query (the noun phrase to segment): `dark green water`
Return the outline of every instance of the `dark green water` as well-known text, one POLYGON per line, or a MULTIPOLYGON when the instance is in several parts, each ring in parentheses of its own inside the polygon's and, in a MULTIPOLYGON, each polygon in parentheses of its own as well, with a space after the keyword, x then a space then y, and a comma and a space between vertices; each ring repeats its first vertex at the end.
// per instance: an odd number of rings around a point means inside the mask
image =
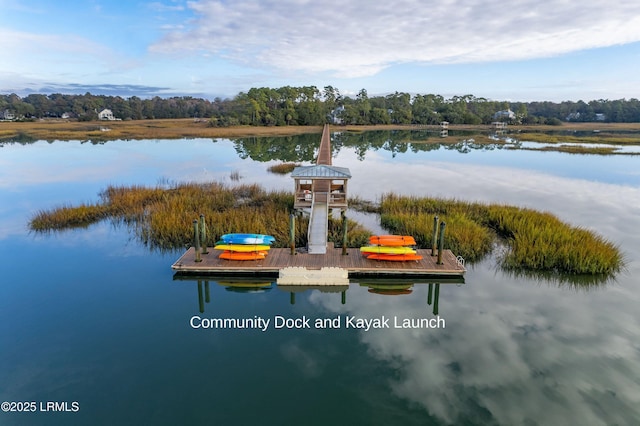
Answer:
MULTIPOLYGON (((250 140, 116 141, 98 145, 76 142, 5 144, 0 153, 0 402, 36 402, 36 412, 0 412, 1 425, 221 424, 226 425, 370 424, 391 425, 637 424, 640 418, 637 394, 640 387, 640 278, 640 169, 637 158, 571 155, 495 149, 453 149, 403 145, 385 135, 364 135, 358 140, 336 140, 334 164, 351 168, 350 193, 374 200, 385 191, 507 203, 550 211, 569 223, 594 229, 619 244, 627 259, 627 270, 610 280, 581 285, 560 276, 514 276, 500 271, 493 256, 468 267, 465 285, 443 284, 439 287, 438 316, 434 315, 427 283, 414 283, 408 295, 380 295, 354 281, 343 295, 310 290, 295 294, 295 305, 289 291, 273 284, 262 292, 233 291, 215 280, 198 284, 197 280, 175 280, 170 266, 182 252, 156 253, 142 246, 127 228, 104 222, 87 228, 44 235, 29 233, 26 221, 39 209, 94 200, 107 184, 150 184, 171 180, 229 180, 230 173, 238 170, 243 182, 258 182, 268 188, 293 189, 292 179, 265 171, 276 160, 311 161, 315 139, 250 140), (439 317, 447 324, 440 328, 364 330, 347 328, 346 319, 418 318, 431 319, 439 317), (194 316, 225 319, 260 318, 272 320, 269 329, 194 329, 189 323, 194 316), (340 329, 274 329, 275 317, 341 320, 340 329), (47 402, 57 402, 70 412, 46 411, 47 402)), ((360 217, 373 228, 376 219, 360 217)))

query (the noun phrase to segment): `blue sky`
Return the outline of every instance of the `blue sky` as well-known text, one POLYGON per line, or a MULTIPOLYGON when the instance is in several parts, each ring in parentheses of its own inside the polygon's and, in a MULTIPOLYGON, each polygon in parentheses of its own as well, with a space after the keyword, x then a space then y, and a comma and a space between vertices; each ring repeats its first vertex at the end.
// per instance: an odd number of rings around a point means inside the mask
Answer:
POLYGON ((321 89, 331 84, 344 95, 353 95, 364 87, 371 96, 399 92, 440 94, 446 97, 469 94, 496 100, 545 101, 640 98, 640 2, 633 0, 610 2, 599 0, 569 1, 563 0, 506 2, 497 0, 396 0, 389 2, 366 0, 249 0, 73 1, 30 1, 0 0, 0 93, 92 93, 142 97, 183 95, 226 98, 253 87, 270 87, 314 85, 321 89))

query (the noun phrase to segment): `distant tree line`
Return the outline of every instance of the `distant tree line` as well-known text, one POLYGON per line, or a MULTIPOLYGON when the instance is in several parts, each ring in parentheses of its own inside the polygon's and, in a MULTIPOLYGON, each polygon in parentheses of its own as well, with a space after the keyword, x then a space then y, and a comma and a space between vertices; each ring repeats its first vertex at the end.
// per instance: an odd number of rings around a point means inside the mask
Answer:
POLYGON ((403 124, 430 125, 446 121, 452 124, 487 124, 497 120, 525 124, 558 124, 564 121, 640 122, 640 100, 634 99, 551 102, 517 102, 495 101, 471 95, 457 96, 447 99, 440 95, 430 94, 425 95, 397 92, 384 96, 369 97, 366 90, 362 89, 353 97, 340 94, 338 89, 328 85, 321 90, 314 86, 293 87, 287 86, 279 88, 254 88, 227 99, 216 98, 212 101, 188 96, 144 99, 134 96, 128 98, 100 95, 31 94, 22 98, 16 94, 0 95, 0 114, 8 113, 15 118, 30 119, 67 117, 85 121, 96 120, 101 109, 110 109, 115 117, 124 120, 176 118, 200 118, 209 120, 211 125, 223 127, 237 125, 269 126, 339 124, 403 124), (508 111, 503 115, 496 118, 497 111, 508 111))

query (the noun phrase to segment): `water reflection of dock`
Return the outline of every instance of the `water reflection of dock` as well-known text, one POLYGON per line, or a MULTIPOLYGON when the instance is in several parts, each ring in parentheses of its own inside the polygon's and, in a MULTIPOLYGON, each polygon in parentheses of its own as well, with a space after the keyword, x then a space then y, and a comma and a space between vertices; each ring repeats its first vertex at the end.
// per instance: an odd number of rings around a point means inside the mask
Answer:
MULTIPOLYGON (((295 305, 297 295, 311 291, 319 291, 323 293, 329 293, 340 294, 341 304, 345 305, 347 301, 347 293, 351 287, 347 285, 336 286, 316 285, 278 285, 265 279, 247 277, 201 276, 175 274, 173 280, 197 282, 199 312, 204 313, 206 304, 211 302, 211 282, 225 288, 225 290, 240 293, 263 293, 276 288, 281 291, 289 294, 290 305, 295 305)), ((447 278, 437 278, 417 281, 404 279, 368 279, 352 284, 368 288, 368 293, 384 296, 399 296, 412 295, 415 288, 427 285, 428 289, 427 305, 432 306, 434 315, 439 314, 439 296, 441 284, 455 284, 459 285, 465 282, 463 277, 451 277, 447 278)))

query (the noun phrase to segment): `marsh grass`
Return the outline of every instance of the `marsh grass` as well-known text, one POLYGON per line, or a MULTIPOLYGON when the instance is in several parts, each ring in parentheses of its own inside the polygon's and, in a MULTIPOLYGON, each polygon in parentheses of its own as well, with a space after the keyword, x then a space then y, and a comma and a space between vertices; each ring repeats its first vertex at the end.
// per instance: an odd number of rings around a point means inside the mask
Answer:
POLYGON ((55 208, 49 211, 42 210, 37 212, 32 218, 29 225, 32 230, 42 232, 74 228, 81 228, 86 227, 109 216, 110 212, 109 206, 102 204, 81 204, 74 207, 66 205, 55 208))
MULTIPOLYGON (((165 192, 163 198, 147 206, 145 216, 137 223, 136 230, 144 243, 150 246, 168 249, 191 245, 193 239, 192 222, 204 214, 208 230, 207 245, 212 245, 222 234, 237 232, 249 232, 273 235, 276 239, 276 246, 286 246, 288 239, 289 214, 293 206, 293 195, 285 192, 267 192, 261 187, 255 184, 227 187, 219 183, 197 184, 192 183, 179 185, 165 192)), ((307 226, 303 223, 297 223, 297 236, 307 226)))
MULTIPOLYGON (((347 247, 360 247, 369 244, 369 237, 372 233, 357 222, 347 219, 347 247)), ((342 220, 330 217, 328 227, 328 241, 333 242, 335 247, 342 247, 343 237, 343 227, 342 220)))
POLYGON ((504 269, 546 271, 574 274, 610 274, 620 271, 625 261, 618 247, 603 237, 585 229, 564 223, 550 213, 504 205, 491 205, 433 198, 402 197, 386 193, 381 202, 381 225, 392 232, 413 235, 420 246, 431 247, 433 231, 433 216, 438 215, 441 221, 446 221, 445 246, 469 261, 478 260, 492 250, 498 236, 506 242, 508 248, 500 258, 504 269))
POLYGON ((610 155, 629 155, 631 156, 640 155, 640 153, 626 152, 619 152, 620 148, 615 146, 607 147, 593 147, 577 145, 571 145, 563 144, 556 146, 545 146, 537 148, 533 147, 510 147, 506 149, 512 149, 534 151, 558 152, 572 154, 610 155))
POLYGON ((477 261, 490 252, 493 246, 494 234, 488 227, 482 226, 478 209, 474 204, 449 200, 422 198, 400 197, 392 195, 385 195, 381 203, 381 225, 393 233, 408 235, 412 235, 420 247, 431 248, 433 243, 433 218, 436 214, 441 222, 446 222, 444 247, 462 256, 469 262, 477 261))
POLYGON ((521 133, 513 136, 514 138, 523 141, 528 141, 548 143, 605 143, 619 145, 636 145, 640 143, 640 137, 636 135, 634 136, 626 136, 614 135, 610 133, 598 133, 597 135, 585 136, 564 135, 541 133, 521 133))
MULTIPOLYGON (((471 263, 488 254, 501 240, 508 247, 499 257, 503 268, 513 271, 546 271, 572 274, 607 275, 621 270, 625 261, 618 247, 603 237, 586 229, 565 224, 550 213, 504 205, 491 205, 447 199, 408 197, 385 193, 378 206, 360 201, 355 204, 380 214, 382 227, 394 233, 412 235, 420 247, 430 248, 432 244, 434 214, 446 223, 445 246, 471 263)), ((177 183, 154 187, 134 186, 110 186, 100 193, 101 202, 93 204, 84 203, 74 207, 66 205, 46 211, 39 211, 30 220, 30 229, 41 232, 86 226, 107 218, 130 227, 145 244, 154 249, 168 250, 190 246, 193 238, 193 221, 204 214, 208 231, 207 245, 213 245, 222 233, 247 232, 270 234, 276 238, 275 247, 287 247, 289 243, 289 215, 293 209, 294 195, 286 191, 268 191, 256 184, 228 186, 217 182, 204 183, 177 183)), ((371 232, 349 219, 348 226, 348 247, 367 245, 371 232)), ((296 247, 305 246, 307 242, 308 217, 298 216, 295 221, 296 247)), ((338 248, 342 243, 342 220, 330 218, 329 238, 338 248)))
POLYGON ((3 122, 0 128, 0 140, 13 141, 20 135, 36 140, 67 140, 96 141, 144 139, 218 138, 260 136, 281 136, 314 133, 319 133, 323 130, 321 126, 272 126, 268 127, 246 126, 237 126, 226 128, 219 128, 209 127, 207 120, 197 121, 190 119, 149 119, 147 120, 115 121, 100 122, 96 121, 90 123, 58 120, 43 120, 29 123, 11 122, 3 122), (101 127, 108 127, 109 131, 102 131, 101 127))
MULTIPOLYGON (((135 186, 109 186, 100 193, 101 202, 96 204, 82 204, 78 206, 64 206, 40 212, 33 216, 29 224, 32 230, 39 231, 58 230, 81 226, 85 227, 107 218, 116 223, 122 223, 131 228, 144 244, 154 249, 168 250, 190 246, 193 240, 193 221, 204 214, 208 232, 207 245, 213 245, 223 233, 246 232, 269 234, 276 238, 275 247, 287 247, 289 243, 289 216, 293 208, 294 197, 292 193, 284 191, 266 191, 260 185, 252 184, 229 186, 216 182, 205 183, 182 183, 153 187, 135 186)), ((371 233, 354 222, 349 222, 349 246, 362 244, 371 233)), ((308 217, 296 217, 296 246, 304 246, 307 242, 308 217)), ((340 221, 331 221, 330 226, 330 241, 342 242, 342 226, 340 221)))
POLYGON ((292 172, 296 167, 300 166, 300 164, 291 162, 286 162, 288 163, 283 163, 277 164, 270 166, 267 170, 272 173, 279 174, 287 174, 292 172))
POLYGON ((508 241, 510 248, 502 258, 504 268, 513 269, 558 271, 574 274, 605 274, 618 272, 622 268, 624 261, 622 254, 617 246, 603 237, 583 228, 571 226, 562 222, 552 214, 508 206, 499 205, 488 207, 489 218, 487 224, 508 241))

